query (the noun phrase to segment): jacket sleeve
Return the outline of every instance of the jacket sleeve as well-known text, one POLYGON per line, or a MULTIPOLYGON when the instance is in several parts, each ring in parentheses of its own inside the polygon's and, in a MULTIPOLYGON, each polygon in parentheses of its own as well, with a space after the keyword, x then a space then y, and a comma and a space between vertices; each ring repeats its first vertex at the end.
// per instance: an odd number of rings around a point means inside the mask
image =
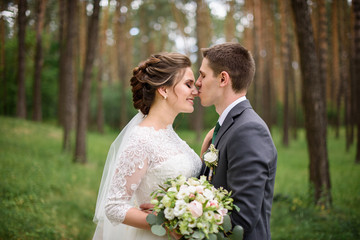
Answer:
POLYGON ((228 159, 228 164, 227 181, 228 187, 232 192, 232 196, 236 205, 240 208, 240 212, 234 211, 231 216, 232 221, 234 225, 241 225, 245 232, 251 232, 261 217, 261 212, 265 203, 265 187, 269 177, 269 163, 275 156, 273 141, 267 127, 258 122, 248 122, 236 128, 229 139, 229 144, 226 145, 226 152, 228 159))

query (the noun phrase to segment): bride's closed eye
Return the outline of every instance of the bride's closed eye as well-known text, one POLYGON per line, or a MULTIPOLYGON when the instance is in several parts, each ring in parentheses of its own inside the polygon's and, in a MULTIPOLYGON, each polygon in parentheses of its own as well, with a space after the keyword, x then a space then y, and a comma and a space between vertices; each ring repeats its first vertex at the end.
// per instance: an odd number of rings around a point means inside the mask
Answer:
POLYGON ((185 83, 188 88, 192 88, 194 85, 194 81, 192 80, 190 80, 185 83))

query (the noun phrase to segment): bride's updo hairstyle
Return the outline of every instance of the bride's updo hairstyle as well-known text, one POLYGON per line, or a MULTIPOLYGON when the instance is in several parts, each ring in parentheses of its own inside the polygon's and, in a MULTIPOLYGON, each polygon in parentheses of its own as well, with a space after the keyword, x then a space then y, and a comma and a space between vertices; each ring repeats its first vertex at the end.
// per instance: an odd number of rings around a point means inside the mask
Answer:
POLYGON ((190 59, 186 56, 182 54, 178 53, 160 53, 151 56, 147 60, 143 62, 137 67, 133 68, 133 75, 130 81, 131 82, 133 97, 133 104, 135 108, 140 110, 144 115, 147 115, 154 100, 156 91, 159 87, 166 86, 174 86, 176 79, 180 79, 185 72, 186 67, 191 67, 191 63, 190 59))

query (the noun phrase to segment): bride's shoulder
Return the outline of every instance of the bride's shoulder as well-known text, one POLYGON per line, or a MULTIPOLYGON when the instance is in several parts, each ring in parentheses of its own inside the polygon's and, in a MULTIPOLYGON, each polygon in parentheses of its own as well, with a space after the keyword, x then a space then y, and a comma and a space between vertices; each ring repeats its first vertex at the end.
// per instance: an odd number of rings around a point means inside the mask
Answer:
POLYGON ((130 135, 130 141, 140 142, 145 143, 153 143, 157 141, 161 136, 165 134, 165 129, 163 130, 157 130, 153 127, 149 126, 144 126, 138 125, 134 127, 130 135))

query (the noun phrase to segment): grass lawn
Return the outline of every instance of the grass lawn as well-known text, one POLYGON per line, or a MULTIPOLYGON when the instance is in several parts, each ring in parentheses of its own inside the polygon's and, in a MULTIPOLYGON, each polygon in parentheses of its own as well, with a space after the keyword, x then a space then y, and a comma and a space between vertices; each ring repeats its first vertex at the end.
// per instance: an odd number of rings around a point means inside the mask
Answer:
MULTIPOLYGON (((62 131, 59 127, 11 118, 0 117, 0 239, 91 239, 96 226, 92 221, 97 194, 103 167, 110 144, 116 137, 118 133, 109 133, 102 135, 95 133, 88 133, 88 163, 84 165, 72 163, 72 154, 61 153, 62 131)), ((329 210, 314 207, 309 193, 308 170, 309 161, 307 154, 304 132, 300 130, 298 140, 292 141, 289 148, 281 147, 281 134, 275 129, 273 135, 278 151, 278 165, 271 223, 272 239, 360 239, 360 165, 354 165, 355 151, 354 145, 347 153, 345 149, 345 142, 343 133, 340 139, 335 139, 333 132, 329 131, 328 145, 332 188, 333 207, 329 210)), ((196 141, 194 133, 187 131, 182 131, 178 134, 184 139, 199 153, 200 143, 196 141)))

